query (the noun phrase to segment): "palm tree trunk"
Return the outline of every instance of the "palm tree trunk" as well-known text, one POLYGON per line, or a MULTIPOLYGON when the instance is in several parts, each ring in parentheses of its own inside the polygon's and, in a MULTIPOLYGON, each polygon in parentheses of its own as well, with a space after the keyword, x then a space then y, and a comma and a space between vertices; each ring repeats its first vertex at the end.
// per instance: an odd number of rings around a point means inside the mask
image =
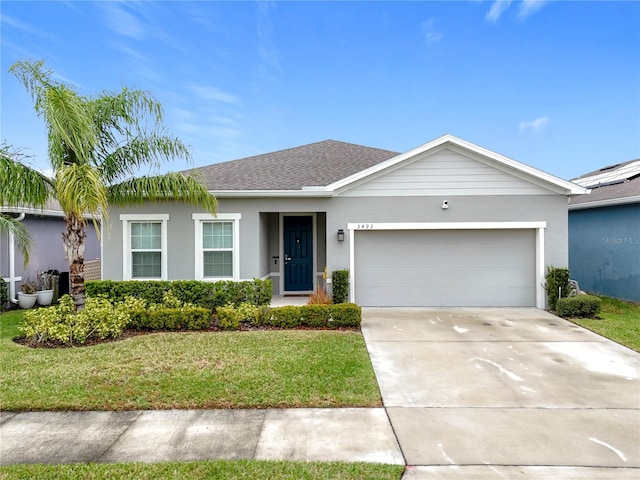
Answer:
POLYGON ((74 303, 74 307, 76 311, 80 311, 84 308, 85 302, 84 269, 84 254, 86 233, 84 220, 71 213, 65 215, 66 230, 62 235, 66 259, 70 267, 70 275, 71 293, 74 303))

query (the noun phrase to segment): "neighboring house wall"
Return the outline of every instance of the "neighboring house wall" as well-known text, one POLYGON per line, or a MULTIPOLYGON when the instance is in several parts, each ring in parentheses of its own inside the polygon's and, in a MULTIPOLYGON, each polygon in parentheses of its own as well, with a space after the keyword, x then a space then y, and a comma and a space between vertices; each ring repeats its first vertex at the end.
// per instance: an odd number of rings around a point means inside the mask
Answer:
MULTIPOLYGON (((32 237, 32 245, 30 249, 30 262, 25 267, 23 256, 15 249, 15 276, 27 280, 36 281, 36 275, 38 271, 58 270, 60 272, 69 272, 69 266, 66 260, 62 240, 62 234, 65 228, 65 223, 62 217, 54 216, 44 216, 28 214, 23 221, 32 237)), ((100 246, 93 224, 89 219, 86 230, 87 235, 85 243, 85 260, 92 260, 101 257, 100 246)), ((0 277, 9 278, 9 241, 8 236, 0 236, 0 277)), ((19 290, 19 282, 15 286, 19 290)))
POLYGON ((586 209, 572 210, 569 216, 569 238, 570 252, 569 265, 572 277, 578 281, 581 289, 590 292, 636 301, 640 301, 640 203, 586 209))

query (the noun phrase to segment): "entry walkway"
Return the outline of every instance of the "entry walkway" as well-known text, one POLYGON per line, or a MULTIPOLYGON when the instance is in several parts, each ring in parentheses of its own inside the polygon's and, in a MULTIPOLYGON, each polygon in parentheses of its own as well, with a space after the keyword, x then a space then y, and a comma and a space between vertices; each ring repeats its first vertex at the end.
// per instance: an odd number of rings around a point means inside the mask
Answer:
POLYGON ((640 479, 640 354, 543 311, 535 309, 369 309, 363 311, 363 332, 381 390, 383 401, 408 466, 404 479, 607 479, 640 479))

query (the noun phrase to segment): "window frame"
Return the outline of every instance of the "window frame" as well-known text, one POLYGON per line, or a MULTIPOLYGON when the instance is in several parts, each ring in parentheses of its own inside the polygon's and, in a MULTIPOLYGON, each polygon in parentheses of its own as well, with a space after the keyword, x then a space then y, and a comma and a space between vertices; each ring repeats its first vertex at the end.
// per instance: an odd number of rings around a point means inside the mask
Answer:
POLYGON ((123 280, 168 280, 168 264, 167 226, 169 219, 169 214, 121 214, 120 219, 123 224, 123 276, 123 280), (133 250, 131 247, 131 225, 134 223, 161 223, 161 277, 138 277, 134 278, 132 273, 132 258, 133 250))
POLYGON ((195 275, 195 279, 205 281, 213 281, 228 280, 239 281, 240 277, 240 231, 239 224, 241 217, 241 213, 220 213, 215 216, 207 213, 195 213, 191 215, 194 222, 195 248, 194 246, 195 258, 194 271, 195 275), (203 223, 232 223, 232 249, 220 249, 217 251, 232 251, 232 277, 204 277, 204 256, 203 233, 203 223))

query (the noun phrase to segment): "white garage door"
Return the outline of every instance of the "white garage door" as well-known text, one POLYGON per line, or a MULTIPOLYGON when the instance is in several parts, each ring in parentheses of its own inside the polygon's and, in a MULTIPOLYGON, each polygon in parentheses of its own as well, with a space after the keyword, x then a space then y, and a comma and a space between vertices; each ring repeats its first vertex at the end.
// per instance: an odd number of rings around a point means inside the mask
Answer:
POLYGON ((355 231, 355 301, 362 306, 536 306, 535 269, 535 229, 518 230, 417 230, 355 231))

